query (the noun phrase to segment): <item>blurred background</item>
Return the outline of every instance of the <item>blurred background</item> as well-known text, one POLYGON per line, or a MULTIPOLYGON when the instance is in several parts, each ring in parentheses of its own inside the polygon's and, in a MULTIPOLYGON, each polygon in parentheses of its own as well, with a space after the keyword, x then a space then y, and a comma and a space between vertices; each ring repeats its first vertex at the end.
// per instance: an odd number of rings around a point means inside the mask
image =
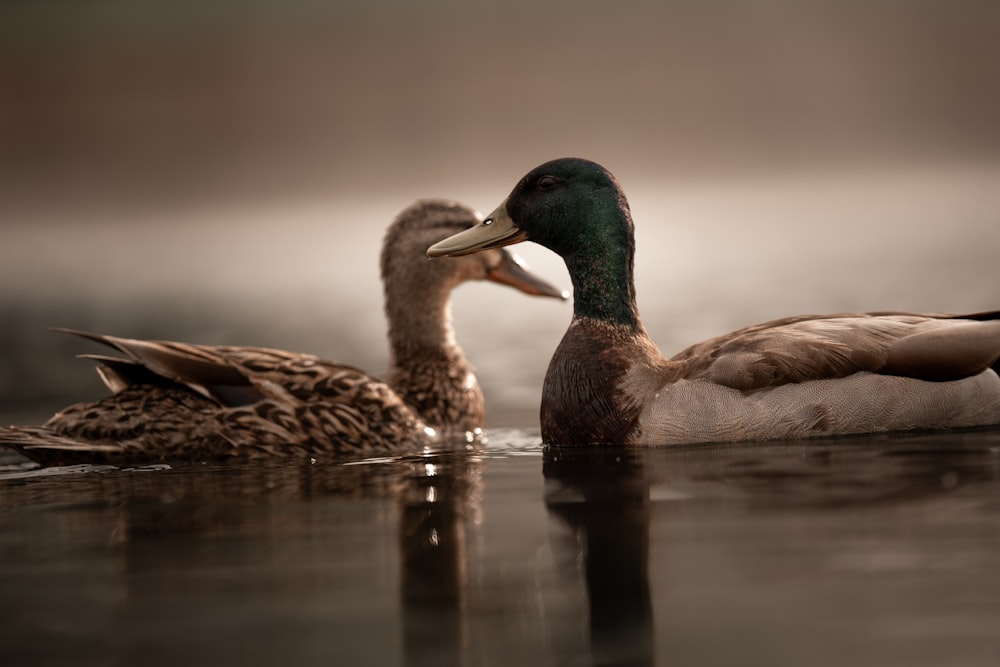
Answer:
MULTIPOLYGON (((1000 232, 1000 4, 979 1, 697 0, 642 2, 450 1, 178 0, 4 1, 0 15, 0 423, 39 421, 69 401, 103 395, 90 363, 72 357, 93 347, 45 329, 60 326, 194 342, 263 345, 312 352, 381 373, 387 364, 377 261, 382 233, 395 214, 417 197, 450 197, 490 211, 526 171, 546 160, 570 154, 600 161, 618 176, 629 197, 637 227, 637 289, 645 324, 665 353, 738 326, 791 313, 878 309, 970 311, 1000 308, 997 256, 1000 232)), ((485 285, 466 285, 455 293, 457 337, 478 369, 492 408, 491 425, 534 426, 544 368, 571 315, 570 307, 485 285)), ((569 287, 561 261, 530 243, 517 249, 535 270, 569 287)))

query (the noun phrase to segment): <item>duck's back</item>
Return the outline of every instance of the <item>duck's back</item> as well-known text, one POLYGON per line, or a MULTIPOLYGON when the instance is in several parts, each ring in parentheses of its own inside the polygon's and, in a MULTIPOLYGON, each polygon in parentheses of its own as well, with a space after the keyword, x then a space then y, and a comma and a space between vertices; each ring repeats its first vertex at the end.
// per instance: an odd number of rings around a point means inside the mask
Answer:
POLYGON ((664 383, 645 399, 639 430, 642 442, 656 443, 755 440, 922 429, 958 428, 1000 423, 1000 379, 991 367, 1000 355, 1000 322, 932 315, 875 313, 796 317, 752 326, 689 348, 671 359, 678 369, 674 380, 664 383))
MULTIPOLYGON (((0 431, 0 440, 42 463, 104 462, 131 463, 164 460, 249 460, 274 457, 363 456, 415 450, 431 441, 433 434, 415 412, 387 384, 351 366, 334 363, 313 356, 260 348, 199 346, 139 341, 144 347, 145 364, 130 360, 102 359, 102 376, 115 393, 96 402, 75 404, 61 411, 41 427, 14 427, 0 431)), ((129 339, 111 339, 125 346, 129 339)))

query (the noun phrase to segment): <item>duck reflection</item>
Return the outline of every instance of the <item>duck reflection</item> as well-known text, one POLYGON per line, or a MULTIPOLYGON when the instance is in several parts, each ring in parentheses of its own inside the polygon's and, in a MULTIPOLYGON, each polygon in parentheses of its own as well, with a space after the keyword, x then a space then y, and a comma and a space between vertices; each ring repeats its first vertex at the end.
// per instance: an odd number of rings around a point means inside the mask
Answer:
MULTIPOLYGON (((40 579, 56 581, 70 605, 39 610, 49 624, 75 628, 72 633, 98 639, 118 656, 138 658, 152 627, 165 638, 164 657, 181 659, 179 651, 210 659, 228 643, 229 658, 244 652, 253 662, 291 650, 346 663, 393 661, 400 642, 386 638, 386 618, 370 626, 362 622, 364 609, 380 594, 379 609, 392 608, 394 590, 401 610, 402 650, 407 665, 463 664, 466 660, 467 523, 478 520, 484 464, 476 452, 464 450, 341 465, 201 466, 126 470, 98 467, 63 470, 48 468, 40 475, 7 474, 0 487, 0 528, 31 543, 40 579), (65 570, 81 553, 96 558, 97 573, 69 576, 65 570), (242 618, 251 625, 268 624, 267 633, 226 637, 240 628, 231 618, 242 618), (108 593, 96 600, 86 592, 88 578, 99 580, 108 593), (171 633, 187 637, 182 645, 166 639, 171 633)), ((27 578, 8 601, 23 616, 37 590, 27 578)))
POLYGON ((544 456, 543 471, 546 481, 546 506, 551 514, 567 524, 572 531, 582 559, 585 583, 589 604, 589 630, 593 662, 597 665, 652 665, 655 652, 652 607, 649 580, 650 517, 650 484, 642 451, 634 449, 587 449, 581 450, 548 450, 544 456))
POLYGON ((947 498, 956 494, 976 493, 983 483, 993 482, 998 477, 997 455, 1000 450, 1000 431, 969 431, 948 434, 947 438, 931 433, 906 433, 741 446, 693 448, 678 455, 652 452, 648 463, 703 498, 710 495, 738 498, 749 508, 760 511, 773 511, 785 508, 827 510, 882 506, 947 498))
POLYGON ((407 665, 458 665, 466 663, 468 647, 467 604, 468 589, 466 527, 470 522, 477 523, 482 487, 483 461, 475 456, 452 456, 410 463, 410 473, 399 490, 399 541, 401 573, 400 591, 403 615, 403 652, 407 665))

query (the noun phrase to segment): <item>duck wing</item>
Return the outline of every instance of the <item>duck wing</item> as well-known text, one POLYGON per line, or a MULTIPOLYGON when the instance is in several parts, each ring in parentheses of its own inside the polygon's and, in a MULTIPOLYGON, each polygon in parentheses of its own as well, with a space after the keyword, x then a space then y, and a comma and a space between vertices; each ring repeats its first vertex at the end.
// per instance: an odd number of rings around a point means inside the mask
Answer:
POLYGON ((976 314, 970 317, 897 313, 875 313, 793 317, 748 327, 690 347, 673 357, 672 361, 681 362, 681 378, 702 379, 743 391, 754 391, 785 384, 844 377, 863 371, 935 381, 955 380, 975 375, 996 364, 1000 358, 1000 312, 976 314))
POLYGON ((329 397, 340 393, 341 388, 331 386, 331 376, 341 374, 345 371, 368 377, 364 372, 347 365, 325 361, 315 356, 265 348, 228 346, 206 346, 167 341, 154 341, 118 337, 69 329, 54 329, 60 332, 78 336, 106 345, 124 354, 124 359, 100 355, 80 355, 100 362, 99 373, 110 390, 117 393, 128 387, 138 384, 161 386, 176 384, 227 407, 246 405, 267 399, 294 403, 308 397, 329 397))

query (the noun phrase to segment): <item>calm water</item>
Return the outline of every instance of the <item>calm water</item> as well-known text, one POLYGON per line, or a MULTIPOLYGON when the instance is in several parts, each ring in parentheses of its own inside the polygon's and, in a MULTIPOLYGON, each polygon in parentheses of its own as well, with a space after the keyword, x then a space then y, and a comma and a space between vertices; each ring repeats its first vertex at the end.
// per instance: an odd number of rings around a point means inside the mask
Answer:
POLYGON ((414 665, 485 664, 563 665, 626 664, 993 665, 1000 654, 1000 432, 952 433, 666 450, 543 451, 533 433, 499 430, 488 448, 337 465, 284 464, 275 466, 27 469, 9 460, 0 473, 0 603, 3 664, 273 664, 414 665))

